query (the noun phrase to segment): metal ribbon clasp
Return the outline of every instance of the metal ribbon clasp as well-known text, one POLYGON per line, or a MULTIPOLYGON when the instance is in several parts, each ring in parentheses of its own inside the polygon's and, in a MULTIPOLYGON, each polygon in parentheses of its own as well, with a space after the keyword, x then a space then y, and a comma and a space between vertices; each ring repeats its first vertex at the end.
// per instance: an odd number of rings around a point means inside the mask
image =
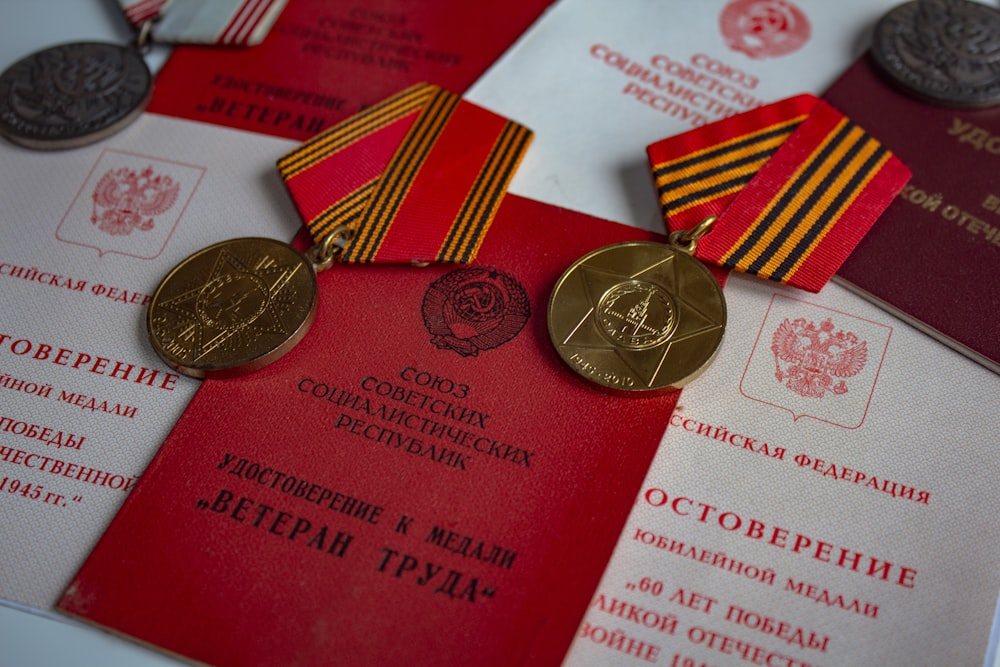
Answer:
POLYGON ((711 231, 718 218, 716 215, 711 215, 690 230, 677 230, 671 233, 668 238, 671 245, 677 249, 690 255, 694 254, 699 240, 711 231))
POLYGON ((354 231, 346 225, 337 225, 317 243, 307 250, 305 254, 307 258, 312 264, 314 270, 318 273, 331 267, 338 256, 343 253, 344 249, 353 237, 354 231))

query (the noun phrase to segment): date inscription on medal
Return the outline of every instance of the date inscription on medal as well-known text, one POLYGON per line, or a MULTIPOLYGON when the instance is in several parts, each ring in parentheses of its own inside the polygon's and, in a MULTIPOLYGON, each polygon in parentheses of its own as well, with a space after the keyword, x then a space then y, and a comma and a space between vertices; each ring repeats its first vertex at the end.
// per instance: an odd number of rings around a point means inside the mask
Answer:
POLYGON ((725 300, 718 282, 702 264, 681 251, 664 244, 645 242, 633 242, 607 246, 586 255, 569 268, 557 283, 549 302, 548 321, 550 336, 561 358, 580 375, 607 390, 628 395, 663 392, 679 388, 696 377, 714 358, 722 339, 726 318, 725 300))
POLYGON ((275 360, 302 339, 316 315, 316 284, 314 271, 306 258, 288 245, 271 239, 245 238, 223 242, 202 250, 182 262, 164 279, 150 303, 147 322, 150 339, 155 350, 172 367, 193 377, 231 377, 256 370, 275 360))

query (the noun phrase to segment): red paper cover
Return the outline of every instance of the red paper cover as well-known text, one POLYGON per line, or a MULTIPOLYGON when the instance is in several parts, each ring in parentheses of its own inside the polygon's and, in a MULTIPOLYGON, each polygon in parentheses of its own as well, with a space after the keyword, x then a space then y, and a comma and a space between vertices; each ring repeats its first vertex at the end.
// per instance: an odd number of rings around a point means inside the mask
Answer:
POLYGON ((526 0, 500 5, 452 0, 423 0, 417 3, 398 0, 371 0, 361 3, 338 0, 295 0, 288 3, 263 43, 248 49, 222 49, 210 46, 177 46, 157 76, 149 111, 293 139, 302 140, 414 83, 429 82, 461 95, 527 28, 553 0, 526 0))
POLYGON ((321 299, 316 325, 288 356, 253 375, 235 380, 206 381, 58 605, 62 611, 181 655, 211 664, 266 665, 556 665, 562 659, 613 549, 675 403, 678 393, 647 399, 616 398, 585 383, 558 358, 546 332, 546 301, 557 278, 572 261, 603 244, 660 237, 652 234, 508 194, 473 267, 336 266, 318 277, 321 299), (438 297, 459 288, 485 316, 501 292, 513 310, 531 309, 524 327, 506 343, 500 335, 479 339, 454 323, 438 297), (315 503, 325 489, 384 508, 374 524, 355 518, 315 503), (395 424, 375 415, 381 404, 447 425, 438 438, 414 420, 395 424), (370 399, 371 411, 336 403, 332 388, 370 399), (342 555, 327 553, 337 530, 352 536, 342 555), (460 271, 482 271, 477 281, 443 287, 460 271), (311 522, 311 533, 292 535, 301 518, 311 522), (324 549, 307 544, 328 526, 324 549), (503 275, 523 287, 528 302, 522 302, 503 275), (276 479, 279 472, 297 479, 287 490, 276 479))
POLYGON ((823 97, 871 133, 912 169, 912 179, 846 260, 837 274, 844 282, 926 332, 995 371, 1000 373, 1000 329, 996 325, 996 315, 1000 310, 1000 275, 996 271, 1000 258, 1000 183, 995 176, 1000 165, 1000 108, 968 111, 929 105, 907 96, 885 81, 867 55, 854 64, 823 97))

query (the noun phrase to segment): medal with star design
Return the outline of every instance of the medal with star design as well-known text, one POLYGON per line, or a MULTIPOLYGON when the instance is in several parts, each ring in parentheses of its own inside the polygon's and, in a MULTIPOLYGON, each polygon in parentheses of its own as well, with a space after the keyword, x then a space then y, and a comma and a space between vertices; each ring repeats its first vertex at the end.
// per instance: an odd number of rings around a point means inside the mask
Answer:
POLYGON ((550 337, 560 357, 580 375, 608 391, 629 395, 662 393, 680 388, 698 376, 716 355, 722 340, 726 322, 726 306, 721 286, 705 266, 693 258, 679 245, 648 242, 627 242, 599 248, 573 263, 558 281, 549 302, 548 319, 550 337))
POLYGON ((601 388, 625 395, 653 394, 678 389, 698 376, 717 355, 726 323, 726 307, 721 285, 702 262, 817 293, 909 179, 910 171, 878 141, 837 110, 812 95, 799 95, 739 114, 651 144, 646 148, 670 243, 625 243, 594 250, 570 267, 556 285, 549 303, 549 334, 559 354, 572 369, 601 388))
MULTIPOLYGON (((317 314, 317 273, 337 263, 426 265, 433 263, 472 263, 499 206, 509 181, 531 139, 531 131, 513 121, 476 106, 437 86, 418 83, 320 133, 277 160, 278 170, 314 244, 305 254, 274 238, 241 238, 217 243, 186 258, 166 276, 154 294, 147 315, 147 331, 154 350, 173 369, 196 378, 230 378, 253 372, 277 360, 304 338, 317 314)), ((473 288, 468 302, 471 310, 481 306, 473 288)))
POLYGON ((267 238, 239 238, 213 245, 190 256, 168 274, 154 294, 147 313, 147 328, 153 348, 169 366, 189 376, 221 378, 241 375, 259 369, 280 357, 304 337, 316 316, 316 270, 310 259, 285 243, 267 238))

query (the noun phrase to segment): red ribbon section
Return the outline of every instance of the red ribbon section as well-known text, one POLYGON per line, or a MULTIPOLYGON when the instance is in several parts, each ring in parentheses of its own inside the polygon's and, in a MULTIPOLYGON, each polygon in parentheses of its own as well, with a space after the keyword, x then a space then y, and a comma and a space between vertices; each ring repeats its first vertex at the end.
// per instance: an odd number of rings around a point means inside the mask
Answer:
POLYGON ((429 84, 418 84, 324 131, 278 161, 278 169, 313 239, 318 243, 339 226, 346 226, 354 232, 341 256, 342 261, 368 263, 472 262, 487 232, 514 173, 533 136, 529 129, 429 84))
POLYGON ((649 145, 647 151, 662 211, 670 231, 690 229, 711 215, 719 216, 711 231, 699 242, 694 256, 709 262, 818 293, 909 179, 911 171, 879 142, 831 106, 811 95, 801 94, 649 145))

